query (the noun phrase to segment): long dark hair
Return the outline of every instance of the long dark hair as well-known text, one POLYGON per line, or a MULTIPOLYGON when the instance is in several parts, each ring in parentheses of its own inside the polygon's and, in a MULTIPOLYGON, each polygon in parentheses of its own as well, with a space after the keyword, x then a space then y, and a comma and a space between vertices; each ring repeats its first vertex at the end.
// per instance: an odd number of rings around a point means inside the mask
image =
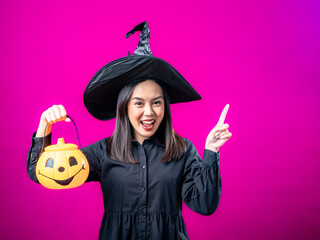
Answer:
POLYGON ((132 141, 134 138, 133 128, 129 120, 127 107, 131 96, 135 86, 144 81, 151 80, 158 84, 162 89, 165 105, 165 112, 161 123, 155 134, 158 139, 165 144, 165 152, 160 162, 168 162, 179 159, 184 153, 186 145, 184 140, 173 130, 169 98, 164 87, 156 81, 151 79, 141 79, 128 84, 123 87, 118 96, 116 118, 116 125, 112 135, 107 142, 107 152, 112 159, 122 162, 131 163, 139 163, 133 156, 132 151, 132 141))

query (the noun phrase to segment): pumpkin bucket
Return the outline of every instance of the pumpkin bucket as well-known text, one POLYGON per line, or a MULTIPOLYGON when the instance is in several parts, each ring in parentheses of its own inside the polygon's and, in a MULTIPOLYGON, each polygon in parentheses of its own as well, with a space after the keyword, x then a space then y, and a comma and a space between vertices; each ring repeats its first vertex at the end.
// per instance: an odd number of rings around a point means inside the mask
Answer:
POLYGON ((66 189, 78 187, 84 183, 88 177, 89 173, 89 165, 87 160, 83 153, 79 150, 77 145, 73 144, 66 144, 63 138, 59 138, 56 145, 51 145, 46 147, 38 160, 36 167, 36 175, 40 183, 45 187, 51 189, 66 189))

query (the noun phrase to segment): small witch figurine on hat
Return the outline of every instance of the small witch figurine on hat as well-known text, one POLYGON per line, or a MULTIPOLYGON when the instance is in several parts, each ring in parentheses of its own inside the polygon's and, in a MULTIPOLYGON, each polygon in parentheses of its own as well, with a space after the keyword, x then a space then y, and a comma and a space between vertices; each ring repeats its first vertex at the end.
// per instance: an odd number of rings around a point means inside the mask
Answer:
MULTIPOLYGON (((189 239, 182 215, 182 201, 192 210, 203 215, 211 215, 217 208, 219 203, 221 191, 221 181, 219 168, 220 148, 231 136, 228 124, 224 123, 229 105, 224 108, 217 124, 208 135, 202 159, 191 141, 178 135, 172 127, 170 104, 200 100, 200 96, 172 65, 163 60, 153 56, 149 45, 150 31, 146 21, 137 26, 125 36, 128 37, 137 31, 141 32, 139 45, 133 54, 116 60, 104 66, 93 76, 84 93, 83 101, 90 114, 100 120, 108 120, 116 117, 116 124, 112 136, 103 139, 83 148, 82 151, 89 163, 90 171, 87 181, 99 181, 102 189, 105 210, 100 231, 100 239, 189 239)), ((50 144, 52 123, 66 119, 67 115, 65 108, 61 105, 54 105, 42 114, 38 130, 34 135, 31 150, 33 154, 29 154, 27 162, 29 175, 34 181, 38 182, 35 173, 35 165, 37 161, 39 149, 50 144), (44 128, 45 124, 50 124, 44 135, 44 128)))

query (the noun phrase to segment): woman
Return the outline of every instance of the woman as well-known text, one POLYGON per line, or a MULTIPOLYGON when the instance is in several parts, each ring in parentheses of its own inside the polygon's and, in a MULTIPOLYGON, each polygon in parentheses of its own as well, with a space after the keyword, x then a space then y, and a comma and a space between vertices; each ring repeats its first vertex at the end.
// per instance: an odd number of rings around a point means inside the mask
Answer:
MULTIPOLYGON (((110 89, 102 86, 101 72, 107 70, 110 77, 110 66, 115 66, 109 64, 95 75, 87 88, 84 99, 89 112, 99 119, 112 117, 115 109, 116 115, 116 124, 114 132, 110 138, 106 138, 84 148, 83 152, 87 158, 90 166, 90 172, 87 181, 100 181, 103 194, 105 211, 100 230, 100 239, 188 239, 182 215, 182 200, 193 210, 204 215, 211 215, 217 207, 220 199, 221 183, 219 169, 219 148, 232 136, 228 129, 229 125, 224 123, 229 105, 224 108, 218 123, 209 134, 207 138, 203 162, 192 142, 176 134, 172 128, 170 109, 170 102, 174 101, 179 102, 170 92, 173 88, 166 81, 154 76, 150 78, 137 77, 134 81, 126 80, 123 73, 121 79, 125 82, 124 86, 110 89), (104 108, 98 103, 90 105, 89 101, 90 97, 87 91, 95 92, 93 101, 98 101, 100 95, 96 92, 102 89, 109 92, 108 96, 115 91, 117 95, 117 105, 109 109, 104 108)), ((49 124, 44 141, 46 146, 50 144, 51 130, 52 123, 66 119, 66 109, 61 105, 55 105, 42 114, 38 130, 33 138, 33 142, 28 159, 28 171, 31 178, 37 182, 35 174, 35 166, 42 147, 42 143, 46 124, 49 124)), ((119 78, 112 78, 111 82, 119 82, 119 78)), ((188 95, 188 90, 184 90, 183 96, 188 95)), ((179 78, 177 86, 183 86, 179 78)), ((155 73, 150 70, 142 74, 155 73)), ((167 71, 166 77, 173 79, 167 71)), ((107 108, 113 104, 108 100, 107 108)), ((130 76, 132 73, 132 64, 130 64, 130 76)), ((141 57, 136 58, 141 64, 141 57)), ((135 76, 142 71, 140 66, 138 72, 135 76)), ((147 28, 144 22, 143 29, 147 28)))

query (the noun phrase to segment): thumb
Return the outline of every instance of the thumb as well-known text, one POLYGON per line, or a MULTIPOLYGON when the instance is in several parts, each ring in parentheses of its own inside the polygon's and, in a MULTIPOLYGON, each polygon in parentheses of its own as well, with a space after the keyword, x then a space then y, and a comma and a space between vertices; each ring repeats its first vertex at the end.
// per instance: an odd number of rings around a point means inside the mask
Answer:
POLYGON ((219 132, 220 127, 217 125, 210 131, 209 135, 211 135, 215 137, 215 136, 219 134, 220 130, 219 132))

